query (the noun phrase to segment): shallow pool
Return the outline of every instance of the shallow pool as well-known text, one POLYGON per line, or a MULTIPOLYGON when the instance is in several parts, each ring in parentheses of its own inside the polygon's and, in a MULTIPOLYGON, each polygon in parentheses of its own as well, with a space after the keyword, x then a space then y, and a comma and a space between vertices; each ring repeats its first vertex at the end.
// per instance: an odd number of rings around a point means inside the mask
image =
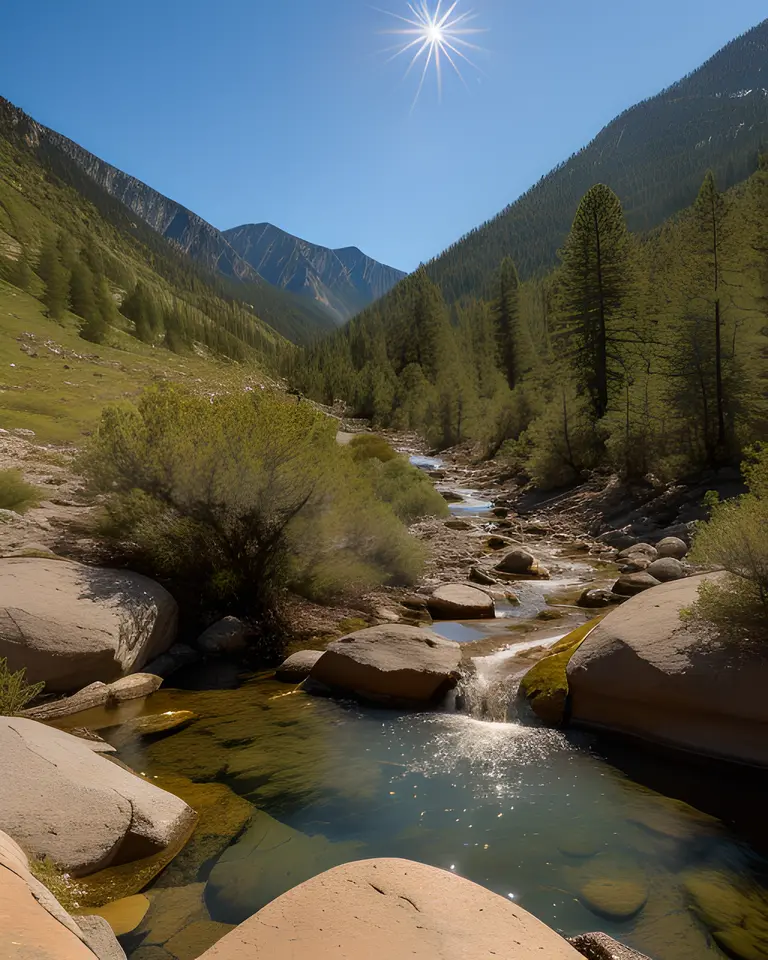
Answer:
MULTIPOLYGON (((517 902, 566 935, 602 928, 649 954, 655 960, 699 960, 723 956, 689 906, 691 880, 715 870, 759 885, 766 879, 767 860, 730 827, 693 808, 633 783, 620 768, 629 752, 615 751, 610 764, 591 738, 532 726, 479 722, 462 715, 394 713, 319 700, 263 679, 226 691, 165 691, 150 699, 148 712, 188 708, 200 714, 199 722, 159 743, 133 742, 120 754, 131 766, 152 776, 172 772, 197 780, 222 782, 258 808, 256 833, 264 834, 265 813, 291 829, 291 856, 255 843, 252 829, 231 849, 219 866, 205 862, 193 875, 173 877, 173 885, 209 880, 205 898, 213 921, 235 924, 310 872, 350 859, 393 856, 420 860, 456 872, 517 902), (615 912, 626 882, 642 901, 635 915, 621 919, 615 912), (602 890, 608 903, 600 905, 589 898, 602 890)), ((724 780, 653 758, 652 770, 666 772, 665 792, 708 808, 724 789, 724 780)), ((747 781, 734 786, 741 804, 762 803, 762 786, 747 781)))

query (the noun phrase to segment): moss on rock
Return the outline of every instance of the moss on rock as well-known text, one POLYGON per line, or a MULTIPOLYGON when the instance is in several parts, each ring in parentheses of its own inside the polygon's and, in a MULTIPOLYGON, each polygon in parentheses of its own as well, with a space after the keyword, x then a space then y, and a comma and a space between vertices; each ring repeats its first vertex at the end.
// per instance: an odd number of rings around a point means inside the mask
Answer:
POLYGON ((538 717, 549 724, 561 724, 565 721, 568 696, 567 666, 572 656, 602 619, 596 618, 573 631, 556 644, 549 655, 538 662, 523 678, 520 685, 520 690, 538 717))

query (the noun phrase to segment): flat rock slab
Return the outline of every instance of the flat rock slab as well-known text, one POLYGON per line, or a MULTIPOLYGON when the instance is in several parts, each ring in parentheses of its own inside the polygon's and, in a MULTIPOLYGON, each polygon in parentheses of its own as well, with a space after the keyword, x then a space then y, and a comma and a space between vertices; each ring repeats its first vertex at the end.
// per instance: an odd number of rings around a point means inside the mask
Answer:
POLYGON ((510 901, 455 875, 425 865, 401 860, 371 860, 345 864, 295 887, 257 913, 205 953, 199 960, 338 960, 468 960, 484 960, 495 955, 506 960, 580 960, 581 956, 560 936, 510 901))
POLYGON ((391 705, 424 705, 436 702, 458 681, 461 650, 459 643, 441 638, 427 629, 404 625, 381 625, 353 633, 330 644, 311 672, 309 679, 334 691, 366 700, 391 705))
POLYGON ((447 584, 434 591, 428 601, 428 608, 433 618, 438 619, 456 619, 460 620, 471 619, 492 619, 495 615, 495 605, 493 599, 486 593, 474 587, 463 584, 447 584))
POLYGON ((110 865, 115 865, 155 854, 175 842, 187 832, 195 819, 194 811, 182 801, 96 753, 87 741, 25 718, 0 718, 0 827, 38 858, 47 857, 67 872, 83 876, 110 865))
POLYGON ((681 612, 695 604, 701 583, 720 574, 688 578, 659 586, 631 599, 607 615, 573 656, 567 670, 574 722, 611 730, 703 755, 768 767, 768 651, 760 647, 720 641, 699 624, 681 618, 681 612))
POLYGON ((10 670, 26 669, 28 682, 45 681, 47 692, 68 693, 98 681, 110 682, 137 671, 150 659, 159 656, 173 643, 177 624, 177 605, 169 593, 153 580, 135 573, 91 567, 76 563, 43 559, 10 558, 0 560, 0 657, 7 657, 10 670))

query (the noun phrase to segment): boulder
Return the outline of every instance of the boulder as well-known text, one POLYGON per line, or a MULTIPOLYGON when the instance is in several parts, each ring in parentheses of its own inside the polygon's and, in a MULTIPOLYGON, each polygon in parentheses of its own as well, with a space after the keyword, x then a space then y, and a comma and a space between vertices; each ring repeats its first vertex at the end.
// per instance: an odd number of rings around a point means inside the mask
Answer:
POLYGON ((521 548, 516 548, 506 555, 502 561, 498 564, 497 569, 502 572, 513 574, 527 574, 533 567, 536 562, 534 556, 527 551, 521 548))
POLYGON ((570 660, 567 671, 573 722, 590 727, 607 729, 698 754, 768 767, 768 651, 755 646, 720 643, 699 624, 680 618, 680 613, 694 604, 702 581, 722 575, 711 574, 660 585, 650 592, 632 598, 604 618, 570 660))
POLYGON ((659 580, 652 576, 647 572, 636 572, 622 575, 612 588, 613 593, 623 597, 630 597, 634 596, 660 584, 659 580))
POLYGON ((685 541, 677 537, 666 537, 659 542, 656 547, 659 558, 672 558, 677 560, 681 560, 685 558, 688 552, 688 546, 685 541))
POLYGON ((651 563, 647 569, 647 573, 660 582, 669 582, 685 578, 687 575, 686 569, 680 561, 670 557, 659 559, 651 563))
POLYGON ((101 917, 94 915, 87 915, 83 916, 77 915, 76 923, 81 932, 84 941, 98 960, 126 960, 126 954, 118 942, 114 933, 108 922, 101 917))
POLYGON ((616 855, 609 853, 602 853, 589 860, 585 866, 575 872, 578 877, 576 885, 580 901, 595 914, 608 920, 623 921, 630 919, 642 910, 648 898, 649 891, 647 879, 642 869, 629 857, 616 855))
POLYGON ((183 668, 198 662, 201 658, 201 654, 186 644, 173 644, 168 651, 150 662, 145 668, 147 672, 166 679, 183 668))
POLYGON ((577 602, 577 606, 587 609, 601 609, 612 605, 618 602, 622 599, 611 591, 603 588, 588 588, 582 593, 577 602))
POLYGON ((459 644, 442 638, 427 629, 404 625, 381 625, 356 632, 331 643, 312 669, 310 680, 343 694, 350 694, 365 700, 393 705, 422 705, 435 703, 458 681, 461 649, 459 644))
POLYGON ((452 619, 462 620, 491 618, 495 617, 495 605, 493 599, 477 588, 463 584, 446 584, 434 591, 428 601, 429 611, 433 618, 445 620, 452 619))
POLYGON ((471 531, 475 527, 470 521, 459 518, 454 518, 445 521, 445 527, 452 530, 459 531, 471 531))
POLYGON ((640 555, 637 556, 625 561, 620 564, 619 569, 620 573, 625 574, 641 572, 646 571, 652 562, 647 557, 640 555))
POLYGON ((642 557, 646 559, 650 562, 658 558, 657 548, 650 544, 646 543, 636 543, 620 551, 617 558, 619 560, 629 560, 642 557))
POLYGON ((768 896, 764 890, 742 873, 699 866, 684 875, 684 887, 691 907, 696 915, 708 929, 719 946, 731 956, 746 960, 761 960, 768 955, 768 896))
POLYGON ((147 715, 130 719, 119 725, 109 737, 112 743, 117 747, 121 747, 136 738, 147 737, 156 738, 183 730, 198 719, 198 715, 191 711, 183 710, 172 710, 159 714, 147 715))
POLYGON ((308 678, 313 668, 322 655, 323 651, 307 650, 295 653, 286 659, 276 670, 275 679, 281 682, 297 684, 308 678))
POLYGON ((228 616, 212 625, 199 636, 196 642, 197 649, 206 656, 219 657, 239 656, 246 652, 248 645, 248 638, 252 635, 253 631, 237 618, 232 616, 228 616))
POLYGON ((205 892, 206 904, 212 920, 228 923, 242 923, 267 904, 297 885, 335 866, 358 856, 362 847, 353 842, 335 843, 320 835, 310 836, 285 825, 261 811, 254 811, 251 825, 237 842, 225 850, 210 873, 205 892))
POLYGON ((115 935, 121 937, 133 932, 140 926, 150 907, 150 900, 143 894, 138 894, 111 902, 100 908, 91 910, 91 915, 97 916, 106 921, 115 935))
POLYGON ((221 940, 213 949, 203 954, 200 960, 295 960, 305 956, 317 960, 398 960, 406 957, 412 960, 483 960, 497 955, 505 960, 530 960, 533 956, 548 960, 580 960, 580 955, 554 931, 510 901, 452 873, 426 865, 400 860, 371 860, 344 864, 289 890, 221 940))
MULTIPOLYGON (((4 833, 0 833, 0 938, 3 950, 2 956, 8 960, 95 960, 111 960, 121 957, 121 953, 98 953, 90 949, 88 933, 80 928, 45 886, 31 874, 27 857, 17 843, 4 833)), ((110 946, 119 950, 113 936, 110 946)))
POLYGON ((87 741, 26 718, 0 718, 0 767, 4 774, 0 781, 0 827, 38 858, 47 857, 66 871, 81 877, 110 865, 117 865, 159 853, 184 838, 194 826, 195 814, 185 803, 95 752, 87 741))
POLYGON ((160 688, 164 679, 154 674, 142 673, 128 676, 116 681, 109 685, 108 699, 112 702, 119 703, 149 696, 160 688))
POLYGON ((6 657, 11 670, 26 668, 28 682, 45 681, 47 692, 72 692, 97 681, 109 682, 139 670, 150 660, 169 649, 176 635, 177 606, 170 594, 157 583, 139 574, 44 559, 11 558, 0 560, 0 657, 6 657))
POLYGON ((489 537, 486 541, 486 546, 489 550, 498 551, 509 547, 513 545, 514 541, 509 538, 497 535, 489 537))

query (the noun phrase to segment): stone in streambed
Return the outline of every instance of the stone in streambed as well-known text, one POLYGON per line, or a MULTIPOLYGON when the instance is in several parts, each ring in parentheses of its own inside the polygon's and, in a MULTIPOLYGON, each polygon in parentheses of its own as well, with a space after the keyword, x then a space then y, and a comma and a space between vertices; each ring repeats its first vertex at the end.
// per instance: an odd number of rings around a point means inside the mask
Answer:
POLYGON ((768 954, 768 897, 764 891, 737 874, 729 871, 703 868, 689 872, 685 877, 684 884, 692 909, 710 931, 715 941, 731 955, 742 960, 763 960, 768 954))
POLYGON ((686 569, 680 561, 670 557, 658 559, 649 565, 646 572, 661 582, 670 582, 685 578, 687 575, 686 569))
POLYGON ((636 543, 619 552, 617 559, 620 561, 638 558, 642 558, 646 559, 650 562, 658 558, 658 553, 657 548, 647 543, 636 543))
POLYGON ((249 638, 253 632, 240 620, 233 616, 228 616, 209 627, 198 638, 195 644, 198 650, 206 656, 217 657, 238 657, 247 651, 249 638))
POLYGON ((225 924, 207 920, 200 920, 191 924, 167 942, 166 947, 174 960, 196 960, 200 955, 200 950, 208 950, 234 929, 233 925, 225 924))
POLYGON ((458 518, 445 520, 444 526, 448 529, 459 531, 470 531, 474 529, 474 525, 470 521, 458 518))
POLYGON ((624 575, 617 580, 612 589, 615 594, 625 597, 631 597, 650 589, 660 585, 660 581, 646 572, 639 572, 624 575))
POLYGON ((495 578, 478 566, 473 566, 470 571, 470 580, 482 586, 495 586, 498 582, 495 578))
POLYGON ((114 734, 109 735, 111 741, 118 747, 137 737, 158 737, 182 730, 198 719, 198 715, 191 711, 179 710, 181 711, 168 711, 164 713, 139 717, 125 722, 115 729, 114 734))
POLYGON ((275 673, 275 680, 296 685, 308 678, 313 668, 322 655, 322 651, 309 650, 298 652, 287 658, 277 669, 275 673))
POLYGON ((423 705, 436 703, 458 681, 461 652, 459 644, 439 637, 429 630, 405 625, 381 625, 356 632, 331 643, 312 669, 309 680, 335 692, 389 705, 423 705))
POLYGON ((502 561, 495 568, 497 573, 508 578, 537 579, 550 579, 549 571, 538 562, 533 555, 523 548, 516 548, 506 555, 502 561))
POLYGON ((48 858, 66 871, 81 877, 107 866, 150 856, 174 845, 189 832, 196 814, 182 801, 96 753, 86 741, 26 718, 0 718, 0 826, 38 858, 48 858))
POLYGON ((433 618, 441 620, 489 619, 495 617, 495 605, 493 599, 477 588, 463 584, 447 584, 434 591, 428 601, 428 607, 433 618))
POLYGON ((600 588, 591 588, 584 591, 579 598, 577 602, 577 606, 587 609, 601 609, 613 605, 623 599, 609 590, 600 588))
POLYGON ((607 919, 619 921, 626 920, 634 916, 642 910, 648 898, 648 883, 644 872, 632 858, 603 853, 594 857, 576 873, 576 888, 581 902, 594 913, 607 919))
POLYGON ((106 920, 116 936, 121 937, 133 932, 140 926, 150 907, 150 902, 146 895, 139 894, 112 902, 100 908, 89 910, 89 915, 98 916, 106 920))
POLYGON ((678 560, 683 560, 686 556, 688 552, 688 545, 681 539, 677 537, 666 537, 657 544, 656 547, 659 558, 672 558, 678 560))

